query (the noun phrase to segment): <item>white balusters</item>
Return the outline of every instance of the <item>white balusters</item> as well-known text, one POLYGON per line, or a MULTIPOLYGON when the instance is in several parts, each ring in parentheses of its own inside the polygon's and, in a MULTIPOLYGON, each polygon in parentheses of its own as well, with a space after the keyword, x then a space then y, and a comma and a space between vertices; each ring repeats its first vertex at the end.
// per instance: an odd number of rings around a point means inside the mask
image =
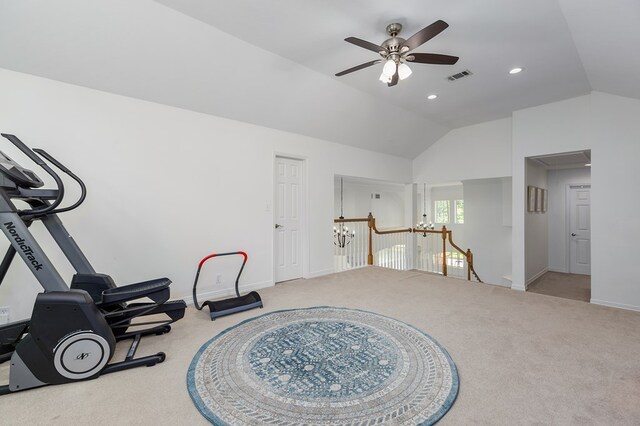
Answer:
POLYGON ((466 279, 467 269, 467 259, 465 254, 461 253, 450 244, 447 239, 446 250, 443 251, 442 236, 441 232, 428 233, 424 234, 416 233, 418 253, 416 257, 416 268, 424 271, 443 274, 443 263, 446 263, 448 276, 459 278, 466 279))
MULTIPOLYGON (((468 266, 466 254, 460 253, 447 238, 445 250, 443 250, 442 232, 411 233, 404 230, 378 232, 374 226, 372 234, 372 244, 373 264, 377 266, 401 270, 412 268, 434 273, 443 274, 443 263, 446 264, 447 276, 466 279, 468 266), (413 238, 417 239, 414 253, 412 247, 413 238)), ((334 243, 334 266, 336 272, 368 266, 369 240, 369 224, 366 220, 357 220, 353 222, 347 221, 343 224, 356 233, 344 248, 334 243)))
POLYGON ((410 242, 411 234, 407 232, 392 232, 394 233, 373 234, 374 244, 374 265, 393 269, 404 270, 408 269, 411 262, 407 257, 410 254, 408 249, 410 242))

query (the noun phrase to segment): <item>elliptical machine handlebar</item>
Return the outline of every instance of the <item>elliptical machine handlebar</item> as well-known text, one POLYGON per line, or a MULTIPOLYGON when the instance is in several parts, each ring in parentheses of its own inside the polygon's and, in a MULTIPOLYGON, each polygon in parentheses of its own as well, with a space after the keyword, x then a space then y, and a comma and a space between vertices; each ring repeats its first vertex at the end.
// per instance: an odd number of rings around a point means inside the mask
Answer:
POLYGON ((16 136, 11 134, 4 134, 3 132, 2 136, 9 140, 11 142, 26 155, 33 161, 40 166, 44 168, 45 164, 46 165, 44 161, 28 147, 16 136))
POLYGON ((78 183, 81 189, 81 194, 78 200, 73 204, 67 207, 62 208, 51 211, 48 213, 59 213, 69 211, 74 209, 81 205, 84 201, 87 193, 86 186, 82 180, 65 166, 60 162, 48 153, 42 149, 34 148, 33 151, 43 157, 78 183))

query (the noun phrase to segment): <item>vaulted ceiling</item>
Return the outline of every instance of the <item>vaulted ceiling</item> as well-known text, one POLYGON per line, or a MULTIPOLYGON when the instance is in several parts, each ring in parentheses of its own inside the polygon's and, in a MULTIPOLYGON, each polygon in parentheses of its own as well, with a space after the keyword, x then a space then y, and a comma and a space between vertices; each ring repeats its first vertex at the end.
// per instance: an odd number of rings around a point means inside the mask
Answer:
POLYGON ((0 67, 101 90, 301 134, 371 150, 413 158, 452 128, 509 116, 512 111, 577 96, 595 90, 640 99, 640 29, 640 2, 636 0, 517 0, 408 0, 397 2, 378 0, 142 0, 133 2, 126 0, 0 0, 0 67), (459 55, 459 62, 452 66, 413 64, 411 77, 390 88, 378 81, 382 64, 337 78, 334 73, 377 58, 377 54, 342 41, 350 35, 379 44, 387 38, 384 29, 391 21, 404 25, 402 36, 407 37, 440 18, 451 26, 415 51, 459 55), (469 68, 473 75, 451 83, 446 77, 469 68), (508 70, 519 65, 524 72, 510 76, 508 70), (434 101, 426 98, 432 92, 439 96, 434 101))

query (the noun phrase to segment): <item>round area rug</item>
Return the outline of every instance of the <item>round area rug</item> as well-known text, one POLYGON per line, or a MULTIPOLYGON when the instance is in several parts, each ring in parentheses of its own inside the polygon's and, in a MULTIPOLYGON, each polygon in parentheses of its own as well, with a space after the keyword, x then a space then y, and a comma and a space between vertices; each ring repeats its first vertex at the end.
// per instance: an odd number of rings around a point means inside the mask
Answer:
POLYGON ((188 390, 196 406, 211 423, 219 425, 264 424, 291 425, 392 424, 431 425, 440 419, 452 405, 457 395, 459 384, 456 367, 447 352, 430 336, 405 323, 370 312, 334 307, 312 308, 272 312, 243 322, 222 332, 201 347, 191 363, 187 377, 188 390))

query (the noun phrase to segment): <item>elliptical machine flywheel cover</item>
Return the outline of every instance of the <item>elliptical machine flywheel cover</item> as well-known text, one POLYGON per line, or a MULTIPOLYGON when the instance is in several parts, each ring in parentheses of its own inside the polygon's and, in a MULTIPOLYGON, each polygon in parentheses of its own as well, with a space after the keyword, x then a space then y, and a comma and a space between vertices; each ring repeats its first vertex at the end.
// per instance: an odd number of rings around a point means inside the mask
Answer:
POLYGON ((64 377, 73 380, 87 379, 99 373, 105 367, 111 356, 109 345, 106 339, 90 330, 84 330, 66 336, 60 340, 54 349, 54 365, 57 372, 64 377))

